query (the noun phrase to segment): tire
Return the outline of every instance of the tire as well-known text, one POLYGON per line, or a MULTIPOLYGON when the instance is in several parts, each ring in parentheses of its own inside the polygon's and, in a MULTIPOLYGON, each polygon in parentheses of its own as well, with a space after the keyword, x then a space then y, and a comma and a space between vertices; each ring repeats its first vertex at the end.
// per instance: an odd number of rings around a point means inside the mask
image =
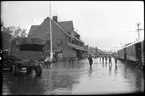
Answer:
POLYGON ((39 65, 35 67, 35 70, 36 76, 41 76, 42 72, 42 67, 39 65))
POLYGON ((10 65, 10 70, 8 71, 12 72, 12 65, 10 65))
POLYGON ((27 68, 27 72, 28 74, 32 72, 32 68, 27 68))
POLYGON ((12 75, 15 76, 17 74, 16 67, 15 65, 12 65, 12 75))
POLYGON ((10 70, 8 71, 12 72, 12 68, 13 62, 11 61, 9 61, 7 62, 10 70))

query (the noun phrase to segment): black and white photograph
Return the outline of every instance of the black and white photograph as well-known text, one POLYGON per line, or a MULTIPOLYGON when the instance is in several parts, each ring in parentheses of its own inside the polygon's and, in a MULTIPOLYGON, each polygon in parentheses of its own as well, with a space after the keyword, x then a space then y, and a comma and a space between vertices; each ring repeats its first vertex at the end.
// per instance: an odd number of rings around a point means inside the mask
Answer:
POLYGON ((2 46, 0 50, 1 55, 0 60, 2 61, 1 65, 2 91, 1 95, 111 95, 144 93, 144 1, 1 1, 1 44, 2 46))

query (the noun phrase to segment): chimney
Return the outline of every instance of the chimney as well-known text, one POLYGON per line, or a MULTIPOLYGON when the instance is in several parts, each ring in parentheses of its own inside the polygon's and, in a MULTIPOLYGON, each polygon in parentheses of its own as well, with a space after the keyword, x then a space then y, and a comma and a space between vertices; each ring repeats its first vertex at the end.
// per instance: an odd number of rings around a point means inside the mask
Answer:
POLYGON ((58 16, 53 16, 53 20, 56 22, 58 22, 57 17, 58 16))

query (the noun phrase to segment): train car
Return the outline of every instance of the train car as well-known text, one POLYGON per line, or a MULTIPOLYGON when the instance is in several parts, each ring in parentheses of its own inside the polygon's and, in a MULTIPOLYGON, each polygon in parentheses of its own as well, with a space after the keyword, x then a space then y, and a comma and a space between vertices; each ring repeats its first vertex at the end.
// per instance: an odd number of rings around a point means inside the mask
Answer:
POLYGON ((124 61, 124 48, 123 48, 119 50, 118 53, 118 57, 119 59, 123 59, 124 61))
POLYGON ((121 60, 122 59, 126 61, 129 61, 134 62, 137 66, 142 67, 144 63, 144 41, 139 41, 132 44, 129 44, 120 50, 118 52, 118 56, 121 60))
POLYGON ((143 66, 142 69, 144 66, 144 39, 141 43, 141 56, 142 60, 141 58, 142 66, 143 66))
POLYGON ((140 66, 141 64, 141 42, 139 42, 135 43, 136 56, 135 54, 137 64, 140 66))
POLYGON ((127 48, 126 59, 132 61, 137 62, 136 53, 136 47, 134 43, 133 45, 127 46, 126 50, 127 48))

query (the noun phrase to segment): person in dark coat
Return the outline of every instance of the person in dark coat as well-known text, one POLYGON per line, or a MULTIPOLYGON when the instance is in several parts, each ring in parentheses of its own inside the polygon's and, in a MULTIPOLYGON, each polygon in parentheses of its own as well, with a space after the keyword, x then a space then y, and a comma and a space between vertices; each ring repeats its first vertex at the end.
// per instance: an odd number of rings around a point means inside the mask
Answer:
POLYGON ((106 64, 107 62, 107 56, 105 56, 106 64))
POLYGON ((117 65, 117 58, 115 56, 114 60, 115 58, 115 65, 117 65))
POLYGON ((103 55, 102 57, 102 63, 104 63, 104 61, 105 57, 103 55))
POLYGON ((92 66, 93 60, 91 55, 89 55, 88 59, 90 66, 91 68, 92 66))
POLYGON ((110 55, 109 58, 109 64, 112 64, 111 57, 110 55))

